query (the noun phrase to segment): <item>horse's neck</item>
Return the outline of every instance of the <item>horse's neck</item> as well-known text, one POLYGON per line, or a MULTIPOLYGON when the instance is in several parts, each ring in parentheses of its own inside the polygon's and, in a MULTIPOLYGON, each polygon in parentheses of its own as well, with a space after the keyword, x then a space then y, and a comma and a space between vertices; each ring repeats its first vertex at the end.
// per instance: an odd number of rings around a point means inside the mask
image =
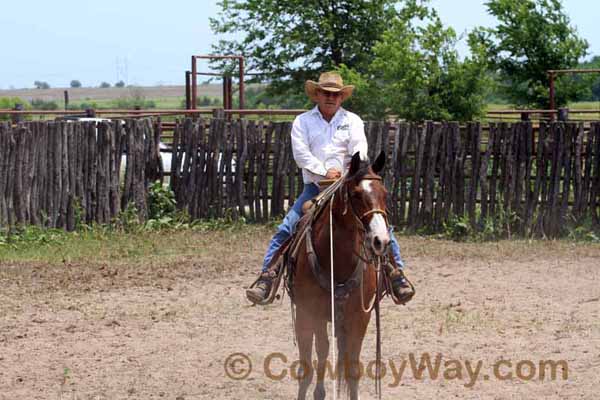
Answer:
MULTIPOLYGON (((354 253, 359 253, 360 237, 360 232, 347 213, 345 216, 338 213, 334 214, 333 223, 334 273, 337 281, 342 281, 348 278, 354 271, 355 265, 358 261, 354 253)), ((330 235, 329 210, 327 210, 320 219, 318 228, 315 231, 315 249, 321 265, 329 271, 330 257, 330 235)))

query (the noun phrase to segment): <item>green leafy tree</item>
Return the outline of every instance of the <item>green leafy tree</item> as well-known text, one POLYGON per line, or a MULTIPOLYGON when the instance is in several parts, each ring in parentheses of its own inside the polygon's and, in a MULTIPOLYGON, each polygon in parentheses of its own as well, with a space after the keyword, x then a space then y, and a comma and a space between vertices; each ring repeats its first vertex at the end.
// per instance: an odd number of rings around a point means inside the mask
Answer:
MULTIPOLYGON (((478 40, 484 47, 494 69, 499 72, 501 80, 500 88, 513 103, 522 106, 545 108, 549 106, 549 78, 546 70, 575 68, 580 58, 585 56, 588 46, 587 41, 579 37, 575 28, 570 25, 570 20, 564 12, 560 0, 489 0, 486 4, 489 13, 498 19, 498 25, 493 28, 478 28, 477 33, 478 40)), ((564 105, 569 100, 577 97, 577 90, 569 87, 569 80, 562 79, 557 84, 556 97, 558 105, 564 105)))
MULTIPOLYGON (((581 82, 585 89, 585 91, 580 100, 589 101, 600 101, 600 73, 595 73, 591 74, 580 74, 573 78, 581 82)), ((595 69, 600 70, 600 56, 595 56, 589 60, 582 63, 578 66, 581 69, 595 69)))
POLYGON ((125 87, 125 82, 121 80, 115 83, 115 87, 121 88, 125 87))
POLYGON ((50 87, 50 86, 47 82, 41 81, 36 81, 35 80, 34 85, 36 88, 37 89, 49 89, 50 87))
POLYGON ((72 80, 70 83, 70 87, 73 88, 78 88, 82 87, 82 85, 80 81, 78 80, 72 80))
MULTIPOLYGON (((18 97, 0 97, 0 109, 14 109, 17 104, 23 105, 24 109, 30 109, 31 107, 29 103, 18 97)), ((0 121, 9 120, 12 118, 8 115, 0 115, 0 121)))
POLYGON ((32 99, 30 103, 31 103, 31 108, 35 109, 36 110, 57 110, 59 107, 58 103, 54 101, 50 100, 36 99, 32 99))
POLYGON ((397 117, 409 120, 470 120, 480 115, 484 109, 486 89, 489 84, 489 75, 485 73, 488 66, 483 52, 477 41, 473 38, 469 41, 472 55, 461 60, 456 50, 456 34, 452 28, 444 27, 436 11, 413 2, 390 22, 390 27, 383 35, 381 39, 373 48, 374 59, 366 71, 362 73, 350 67, 343 65, 339 69, 345 79, 355 85, 355 94, 348 104, 348 108, 360 113, 363 117, 379 119, 391 114, 397 117))
MULTIPOLYGON (((272 83, 269 87, 270 93, 300 92, 306 79, 314 79, 322 72, 342 64, 361 72, 374 59, 371 49, 397 13, 396 7, 402 1, 380 0, 365 1, 359 0, 291 0, 287 1, 271 0, 223 0, 218 3, 221 8, 218 18, 211 18, 210 22, 213 32, 218 35, 230 36, 242 33, 242 39, 223 39, 212 47, 216 54, 238 54, 247 57, 249 70, 265 73, 255 81, 266 78, 272 83)), ((226 64, 220 64, 221 68, 226 69, 226 64)))
MULTIPOLYGON (((249 87, 245 92, 245 104, 247 108, 254 109, 300 109, 310 107, 310 102, 304 93, 300 93, 291 95, 286 95, 270 94, 266 86, 249 87)), ((240 101, 237 95, 234 98, 234 105, 240 101)))
POLYGON ((100 88, 109 88, 111 87, 110 83, 103 81, 102 83, 101 81, 100 88))

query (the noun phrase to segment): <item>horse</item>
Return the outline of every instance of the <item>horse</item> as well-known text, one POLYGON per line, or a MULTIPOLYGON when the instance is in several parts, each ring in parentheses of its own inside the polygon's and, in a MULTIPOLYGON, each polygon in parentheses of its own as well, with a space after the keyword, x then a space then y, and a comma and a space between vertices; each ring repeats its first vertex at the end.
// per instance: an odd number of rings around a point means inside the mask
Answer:
POLYGON ((336 287, 334 291, 336 296, 335 322, 338 350, 338 362, 330 371, 337 369, 338 387, 345 387, 350 400, 358 399, 358 388, 361 373, 360 355, 365 334, 370 320, 373 303, 380 298, 381 292, 374 260, 385 255, 390 241, 386 211, 386 190, 379 175, 385 163, 385 155, 382 151, 372 165, 361 163, 359 152, 353 155, 348 172, 335 192, 330 204, 324 204, 322 212, 315 216, 294 261, 295 266, 291 289, 295 311, 295 331, 299 354, 298 400, 304 399, 315 374, 312 362, 312 346, 314 337, 317 359, 316 371, 317 383, 313 393, 315 399, 325 399, 325 387, 324 382, 330 345, 327 333, 327 323, 331 321, 331 291, 325 287, 330 284, 330 210, 333 226, 334 280, 336 287))

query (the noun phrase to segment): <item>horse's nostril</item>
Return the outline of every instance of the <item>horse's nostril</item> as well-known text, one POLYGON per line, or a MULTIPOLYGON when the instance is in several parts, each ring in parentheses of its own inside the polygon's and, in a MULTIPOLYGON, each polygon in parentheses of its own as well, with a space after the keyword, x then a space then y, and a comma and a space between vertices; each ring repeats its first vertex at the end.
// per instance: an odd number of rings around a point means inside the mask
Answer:
POLYGON ((382 243, 379 237, 375 237, 373 241, 373 245, 375 249, 380 249, 382 245, 382 243))
POLYGON ((374 251, 376 255, 380 255, 384 252, 389 241, 384 237, 374 235, 371 240, 371 247, 373 251, 374 251))

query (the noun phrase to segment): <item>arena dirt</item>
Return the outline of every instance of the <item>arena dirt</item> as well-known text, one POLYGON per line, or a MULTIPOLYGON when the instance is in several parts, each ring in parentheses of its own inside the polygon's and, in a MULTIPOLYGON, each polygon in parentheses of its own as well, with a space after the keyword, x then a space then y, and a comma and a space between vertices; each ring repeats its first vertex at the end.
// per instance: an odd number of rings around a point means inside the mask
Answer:
MULTIPOLYGON (((295 399, 296 381, 290 377, 291 365, 296 357, 288 297, 266 308, 252 307, 244 300, 243 287, 254 279, 271 231, 264 229, 234 239, 222 232, 197 234, 203 250, 168 258, 143 258, 129 262, 92 259, 83 262, 50 264, 2 262, 0 266, 0 399, 295 399), (238 381, 228 376, 224 367, 228 356, 241 352, 254 366, 246 378, 238 381), (272 360, 265 372, 265 358, 272 360)), ((383 380, 383 399, 597 399, 600 386, 600 248, 596 245, 575 245, 564 242, 511 242, 465 244, 403 236, 399 240, 418 294, 406 307, 395 306, 386 298, 382 309, 384 363, 394 362, 397 369, 403 360, 442 357, 439 376, 433 379, 426 371, 420 380, 409 370, 398 383, 391 375, 389 365, 383 380), (540 379, 539 371, 531 379, 528 368, 544 360, 564 361, 568 366, 567 379, 559 369, 556 378, 540 379), (481 371, 477 380, 470 382, 464 365, 467 361, 474 365, 481 360, 481 371), (493 374, 493 365, 502 359, 511 363, 502 365, 502 375, 513 373, 513 379, 497 379, 493 374), (517 363, 521 369, 522 380, 516 376, 517 363), (462 378, 456 375, 461 364, 462 378), (444 371, 453 379, 444 379, 444 371)), ((363 361, 374 359, 374 324, 371 325, 364 344, 363 361)), ((374 382, 367 376, 361 381, 361 399, 376 398, 374 382)), ((245 374, 247 366, 229 359, 233 372, 245 374)))

